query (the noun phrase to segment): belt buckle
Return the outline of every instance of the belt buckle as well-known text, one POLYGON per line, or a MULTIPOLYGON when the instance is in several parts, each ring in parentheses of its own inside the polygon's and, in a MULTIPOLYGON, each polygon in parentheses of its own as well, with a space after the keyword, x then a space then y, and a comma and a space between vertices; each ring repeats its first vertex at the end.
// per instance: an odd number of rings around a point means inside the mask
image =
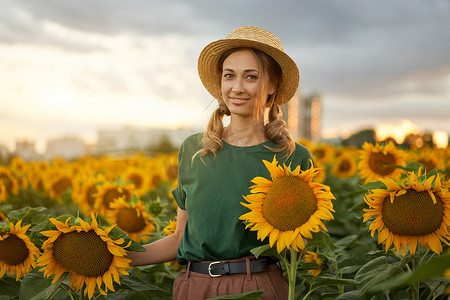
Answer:
POLYGON ((219 277, 223 275, 220 274, 212 274, 211 271, 211 266, 215 264, 219 264, 222 262, 218 261, 214 261, 216 262, 211 262, 208 266, 208 272, 211 277, 219 277))

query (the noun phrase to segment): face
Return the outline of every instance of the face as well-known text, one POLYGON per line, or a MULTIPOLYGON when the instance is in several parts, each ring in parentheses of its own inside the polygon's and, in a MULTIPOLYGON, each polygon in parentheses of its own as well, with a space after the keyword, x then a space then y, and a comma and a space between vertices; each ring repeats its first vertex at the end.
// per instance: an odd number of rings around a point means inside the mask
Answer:
POLYGON ((234 115, 244 117, 254 117, 255 115, 254 110, 258 107, 257 102, 267 98, 269 92, 265 92, 261 91, 261 68, 255 54, 249 50, 239 50, 232 53, 224 60, 222 69, 221 90, 223 99, 225 103, 230 111, 232 116, 234 115))

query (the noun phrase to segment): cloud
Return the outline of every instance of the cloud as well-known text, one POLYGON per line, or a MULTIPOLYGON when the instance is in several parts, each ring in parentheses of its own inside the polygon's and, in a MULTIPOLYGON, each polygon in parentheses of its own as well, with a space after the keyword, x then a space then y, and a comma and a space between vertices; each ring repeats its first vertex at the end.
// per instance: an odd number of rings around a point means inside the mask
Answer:
MULTIPOLYGON (((6 106, 7 100, 22 101, 27 98, 54 97, 69 94, 89 99, 93 107, 103 107, 108 101, 130 106, 129 114, 136 110, 136 100, 153 102, 153 107, 147 112, 149 120, 162 111, 170 115, 170 108, 186 114, 198 125, 199 110, 209 110, 215 103, 211 96, 206 92, 197 76, 196 61, 201 50, 208 42, 225 37, 232 29, 242 25, 260 26, 275 33, 283 43, 287 52, 299 65, 301 76, 301 89, 303 93, 320 92, 324 105, 323 126, 329 129, 343 129, 374 124, 379 121, 388 122, 400 118, 450 131, 446 110, 450 112, 450 30, 448 23, 450 16, 450 2, 445 0, 427 1, 416 0, 368 1, 346 0, 313 1, 299 0, 260 0, 217 2, 206 0, 173 0, 169 1, 149 0, 97 0, 75 1, 45 0, 4 0, 0 12, 0 60, 2 64, 0 88, 7 96, 0 100, 0 105, 6 106)), ((140 111, 138 115, 143 118, 145 114, 140 111)))

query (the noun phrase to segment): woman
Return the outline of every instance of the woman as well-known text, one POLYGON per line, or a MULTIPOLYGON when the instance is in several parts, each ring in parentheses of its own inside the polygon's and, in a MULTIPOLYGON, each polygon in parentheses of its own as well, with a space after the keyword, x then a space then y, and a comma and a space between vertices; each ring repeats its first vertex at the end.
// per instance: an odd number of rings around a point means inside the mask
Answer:
POLYGON ((278 265, 268 260, 251 257, 251 249, 267 243, 258 241, 255 231, 247 230, 238 217, 249 211, 239 203, 243 201, 242 195, 248 194, 252 179, 257 176, 269 178, 270 174, 261 160, 272 161, 275 154, 278 161, 294 167, 300 165, 302 170, 309 168, 312 157, 308 149, 294 142, 280 117, 280 105, 290 100, 298 88, 299 72, 295 63, 284 51, 281 43, 272 33, 256 27, 244 26, 233 30, 226 38, 211 43, 204 48, 198 60, 198 69, 200 78, 205 87, 218 102, 218 107, 211 117, 206 132, 189 136, 181 145, 179 153, 179 172, 178 187, 172 192, 178 205, 177 226, 174 234, 144 246, 148 252, 128 252, 133 265, 155 264, 177 259, 180 264, 187 264, 187 268, 181 272, 173 284, 173 299, 205 299, 213 297, 247 292, 261 289, 266 290, 260 299, 287 299, 288 286, 278 265), (230 116, 229 126, 224 127, 223 121, 224 115, 230 116))

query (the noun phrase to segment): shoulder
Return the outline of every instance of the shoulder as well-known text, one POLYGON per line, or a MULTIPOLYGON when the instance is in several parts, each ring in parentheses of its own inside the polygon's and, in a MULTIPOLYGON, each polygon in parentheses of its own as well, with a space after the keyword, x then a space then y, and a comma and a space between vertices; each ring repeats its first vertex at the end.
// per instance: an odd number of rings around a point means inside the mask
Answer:
POLYGON ((310 168, 311 164, 313 161, 313 157, 310 150, 306 147, 305 146, 298 143, 295 143, 295 150, 291 156, 291 161, 294 166, 300 165, 302 170, 305 170, 310 168))
POLYGON ((311 152, 307 147, 296 142, 295 145, 295 154, 298 155, 312 157, 311 152))
POLYGON ((201 141, 204 133, 203 132, 199 132, 190 135, 185 138, 182 143, 179 150, 180 154, 183 153, 187 153, 191 155, 201 149, 201 141))

